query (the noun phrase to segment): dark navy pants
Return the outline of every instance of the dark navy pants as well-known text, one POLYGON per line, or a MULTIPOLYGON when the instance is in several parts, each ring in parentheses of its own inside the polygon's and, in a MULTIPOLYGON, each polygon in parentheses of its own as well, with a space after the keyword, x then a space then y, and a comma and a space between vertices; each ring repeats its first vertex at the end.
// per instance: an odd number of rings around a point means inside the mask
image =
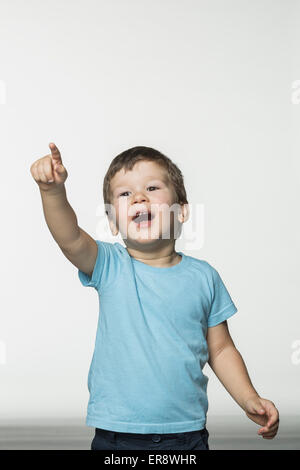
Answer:
POLYGON ((209 450, 208 441, 209 434, 206 428, 201 430, 185 432, 165 434, 142 434, 118 432, 96 428, 94 437, 91 446, 91 450, 209 450))

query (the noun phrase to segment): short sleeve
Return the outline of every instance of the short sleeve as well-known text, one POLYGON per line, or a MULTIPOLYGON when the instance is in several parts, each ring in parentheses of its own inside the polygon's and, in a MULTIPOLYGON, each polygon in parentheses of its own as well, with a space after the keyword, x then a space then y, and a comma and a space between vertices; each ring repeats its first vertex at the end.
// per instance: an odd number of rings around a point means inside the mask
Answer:
POLYGON ((210 311, 209 313, 207 326, 210 327, 215 326, 220 323, 224 321, 230 317, 237 312, 237 308, 234 303, 228 291, 217 270, 213 268, 212 273, 212 299, 210 311))
POLYGON ((98 247, 98 252, 93 271, 92 276, 89 276, 84 272, 78 269, 78 275, 81 282, 83 286, 93 287, 97 290, 99 290, 101 283, 102 276, 104 268, 107 262, 107 250, 103 241, 96 240, 98 247))

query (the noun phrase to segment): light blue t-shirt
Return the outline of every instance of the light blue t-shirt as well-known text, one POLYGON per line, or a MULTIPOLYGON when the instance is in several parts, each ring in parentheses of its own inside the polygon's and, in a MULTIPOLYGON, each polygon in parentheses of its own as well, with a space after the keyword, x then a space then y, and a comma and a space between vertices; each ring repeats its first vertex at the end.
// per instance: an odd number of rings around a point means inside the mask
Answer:
POLYGON ((178 252, 182 258, 178 264, 164 268, 150 266, 131 257, 125 247, 118 242, 113 243, 96 240, 98 247, 98 253, 92 276, 78 270, 79 279, 84 286, 95 287, 99 296, 99 315, 94 352, 88 376, 88 387, 90 394, 86 421, 86 425, 118 432, 145 433, 174 433, 198 430, 205 428, 208 407, 207 392, 208 377, 201 372, 209 357, 206 339, 207 328, 217 325, 232 316, 237 310, 218 272, 207 262, 178 252))

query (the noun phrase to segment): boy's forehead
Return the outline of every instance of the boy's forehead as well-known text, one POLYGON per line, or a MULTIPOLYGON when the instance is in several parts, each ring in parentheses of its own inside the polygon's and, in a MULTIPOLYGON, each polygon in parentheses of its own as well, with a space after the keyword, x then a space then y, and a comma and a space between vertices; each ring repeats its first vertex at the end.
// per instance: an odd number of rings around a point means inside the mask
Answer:
POLYGON ((146 179, 159 179, 167 183, 169 182, 167 174, 166 169, 154 162, 150 161, 138 161, 131 170, 126 170, 123 168, 116 173, 111 180, 111 189, 113 190, 117 187, 125 184, 125 185, 135 181, 140 182, 141 178, 146 179))

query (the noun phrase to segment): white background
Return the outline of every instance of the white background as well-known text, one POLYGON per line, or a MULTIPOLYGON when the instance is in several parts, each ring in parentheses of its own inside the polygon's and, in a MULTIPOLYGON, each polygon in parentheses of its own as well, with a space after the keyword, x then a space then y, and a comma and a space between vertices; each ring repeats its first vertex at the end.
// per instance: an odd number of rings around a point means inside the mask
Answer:
MULTIPOLYGON (((0 336, 2 356, 0 367, 0 419, 85 417, 88 399, 87 376, 93 351, 98 317, 98 298, 96 290, 81 286, 76 268, 64 257, 51 235, 44 219, 38 187, 30 174, 30 166, 37 159, 49 153, 48 142, 57 143, 69 175, 66 184, 68 199, 77 214, 79 225, 97 239, 108 239, 99 229, 103 179, 112 158, 125 149, 138 145, 152 146, 169 156, 182 170, 190 206, 204 205, 204 243, 191 250, 182 235, 176 246, 177 251, 208 261, 218 270, 239 311, 227 322, 234 341, 244 359, 254 386, 260 395, 273 401, 282 414, 299 414, 300 341, 293 350, 293 343, 300 339, 299 298, 299 149, 300 104, 292 103, 292 83, 300 79, 299 38, 300 1, 254 0, 152 0, 16 1, 2 0, 0 4, 0 79, 6 91, 0 107, 1 159, 1 301, 0 336)), ((203 371, 208 375, 209 414, 244 414, 207 365, 203 371)))

